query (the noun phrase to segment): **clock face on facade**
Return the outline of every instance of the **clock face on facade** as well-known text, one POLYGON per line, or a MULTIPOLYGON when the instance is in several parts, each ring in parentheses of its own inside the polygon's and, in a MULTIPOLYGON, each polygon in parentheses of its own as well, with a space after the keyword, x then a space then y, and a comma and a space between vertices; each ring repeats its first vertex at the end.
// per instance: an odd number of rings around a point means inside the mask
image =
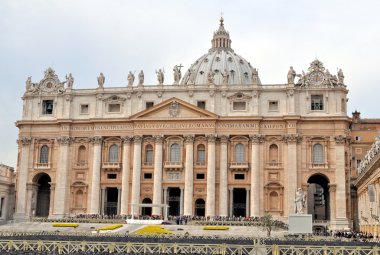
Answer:
POLYGON ((324 76, 323 72, 317 71, 315 71, 309 74, 309 80, 310 84, 315 85, 320 85, 322 84, 324 80, 324 76))
POLYGON ((44 92, 49 92, 47 93, 54 91, 55 89, 55 85, 54 87, 55 82, 54 79, 48 78, 42 83, 41 88, 44 92))

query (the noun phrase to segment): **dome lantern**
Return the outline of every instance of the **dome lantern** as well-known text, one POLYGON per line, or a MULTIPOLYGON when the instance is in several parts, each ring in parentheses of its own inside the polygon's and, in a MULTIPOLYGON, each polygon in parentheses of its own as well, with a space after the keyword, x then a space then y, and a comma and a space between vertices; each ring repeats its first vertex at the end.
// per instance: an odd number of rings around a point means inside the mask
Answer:
POLYGON ((224 25, 224 21, 223 17, 220 18, 220 22, 219 29, 214 32, 212 41, 211 39, 212 45, 212 49, 211 47, 210 51, 222 48, 222 49, 226 49, 232 51, 233 51, 231 48, 231 40, 228 32, 225 30, 224 25))

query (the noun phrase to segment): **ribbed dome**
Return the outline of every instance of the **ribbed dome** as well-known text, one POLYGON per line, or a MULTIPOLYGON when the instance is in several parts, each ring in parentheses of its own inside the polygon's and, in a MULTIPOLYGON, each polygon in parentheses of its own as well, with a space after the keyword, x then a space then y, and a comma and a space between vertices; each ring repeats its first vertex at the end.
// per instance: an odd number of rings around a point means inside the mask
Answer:
POLYGON ((184 76, 181 82, 182 85, 193 85, 191 84, 200 85, 210 84, 221 85, 250 85, 254 84, 256 85, 261 84, 257 74, 257 70, 251 66, 249 62, 239 55, 234 52, 231 47, 231 40, 229 37, 229 33, 224 29, 223 18, 221 18, 219 29, 214 34, 212 41, 212 47, 207 54, 202 56, 192 64, 184 76), (209 77, 213 75, 213 79, 209 77))

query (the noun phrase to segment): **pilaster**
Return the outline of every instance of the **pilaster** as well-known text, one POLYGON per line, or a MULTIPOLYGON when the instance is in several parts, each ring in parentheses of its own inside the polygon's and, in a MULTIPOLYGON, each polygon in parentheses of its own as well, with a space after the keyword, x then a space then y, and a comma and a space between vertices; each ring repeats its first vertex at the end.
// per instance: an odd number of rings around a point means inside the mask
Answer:
POLYGON ((215 215, 215 147, 216 135, 214 134, 209 134, 211 135, 207 135, 208 143, 208 147, 207 168, 207 185, 206 204, 206 217, 214 217, 215 215))
MULTIPOLYGON (((142 136, 137 135, 133 137, 134 146, 133 165, 132 187, 132 204, 138 204, 140 200, 140 189, 141 169, 141 148, 142 136)), ((136 206, 133 207, 132 215, 139 215, 139 208, 136 206)))
MULTIPOLYGON (((184 207, 183 211, 184 215, 193 215, 193 163, 194 165, 193 158, 193 154, 194 148, 193 150, 194 142, 194 135, 186 135, 185 138, 186 157, 185 168, 185 179, 184 200, 184 207)), ((182 191, 181 189, 181 197, 182 195, 183 189, 182 191)))
POLYGON ((129 191, 130 159, 130 142, 132 138, 133 137, 127 136, 123 136, 125 137, 122 137, 123 144, 122 165, 122 180, 121 197, 120 214, 123 215, 128 215, 129 199, 129 191))
POLYGON ((260 134, 250 135, 251 144, 252 142, 251 161, 251 195, 250 212, 250 216, 255 217, 259 217, 262 204, 264 200, 263 197, 261 184, 260 179, 260 144, 265 140, 265 136, 260 134))
POLYGON ((90 197, 90 214, 99 214, 100 202, 100 182, 101 160, 101 150, 103 139, 103 138, 99 136, 97 136, 90 138, 90 139, 93 144, 93 161, 92 176, 90 197))
MULTIPOLYGON (((154 162, 154 174, 153 195, 153 204, 161 204, 162 198, 162 179, 163 151, 163 139, 164 139, 162 135, 156 135, 158 136, 154 136, 155 141, 154 162)), ((162 211, 160 207, 153 207, 152 210, 152 214, 155 215, 162 215, 162 211)))
POLYGON ((222 216, 228 216, 228 203, 227 205, 228 197, 228 180, 227 182, 228 174, 228 160, 227 151, 228 139, 229 139, 227 135, 221 135, 220 138, 220 175, 219 196, 219 215, 222 216))

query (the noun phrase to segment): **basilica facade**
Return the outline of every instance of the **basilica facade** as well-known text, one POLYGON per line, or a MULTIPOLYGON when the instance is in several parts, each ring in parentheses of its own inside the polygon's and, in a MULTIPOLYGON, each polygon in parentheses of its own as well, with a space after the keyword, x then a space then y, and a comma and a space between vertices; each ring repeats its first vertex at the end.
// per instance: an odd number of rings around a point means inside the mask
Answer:
POLYGON ((169 215, 226 216, 260 217, 267 212, 284 221, 295 211, 294 197, 298 187, 307 192, 308 204, 304 211, 313 215, 313 219, 341 229, 350 225, 350 175, 349 118, 346 112, 347 90, 341 69, 336 76, 329 73, 321 61, 315 60, 298 75, 292 67, 284 73, 284 84, 263 85, 256 68, 232 49, 230 36, 221 20, 218 30, 214 32, 210 49, 189 67, 182 77, 180 65, 173 68, 174 81, 166 82, 163 71, 157 70, 157 84, 144 84, 144 71, 135 77, 130 71, 126 87, 106 87, 104 74, 100 74, 94 89, 78 89, 73 87, 74 79, 70 73, 63 83, 51 68, 47 69, 41 81, 34 83, 28 78, 24 95, 22 119, 16 124, 19 129, 19 157, 17 171, 16 218, 37 217, 57 218, 79 214, 163 215, 167 204, 169 215), (140 207, 143 203, 153 207, 140 207))

